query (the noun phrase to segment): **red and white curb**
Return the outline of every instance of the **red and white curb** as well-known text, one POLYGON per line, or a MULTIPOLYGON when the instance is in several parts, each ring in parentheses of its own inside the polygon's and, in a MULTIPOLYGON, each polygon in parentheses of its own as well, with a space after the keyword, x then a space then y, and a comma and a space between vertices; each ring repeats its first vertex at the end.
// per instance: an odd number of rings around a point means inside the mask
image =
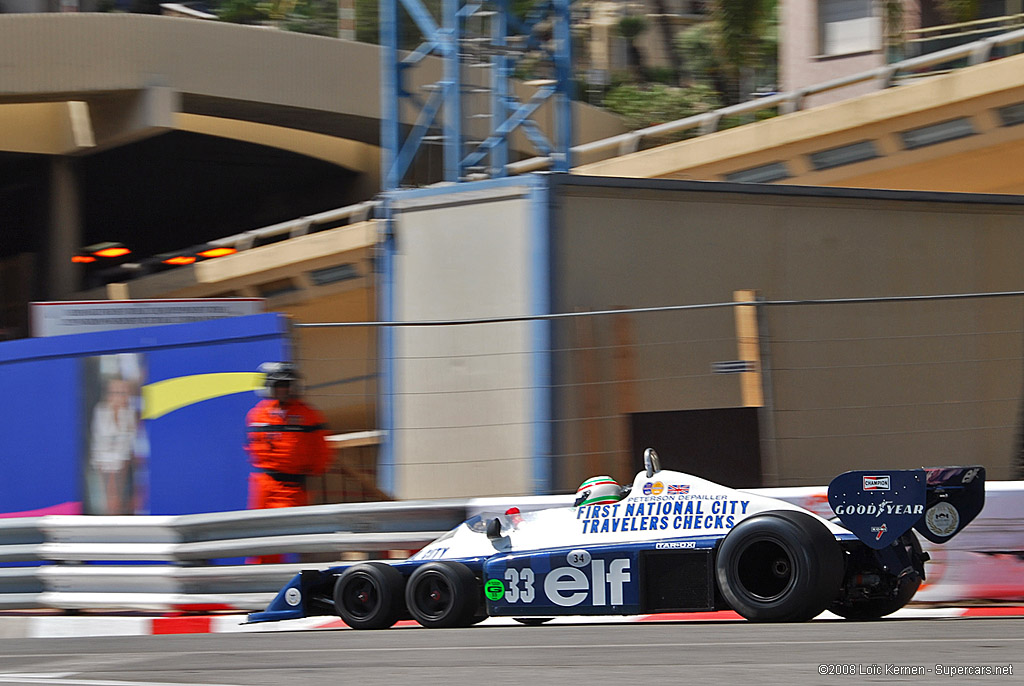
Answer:
MULTIPOLYGON (((246 615, 197 615, 150 617, 101 616, 43 616, 13 615, 0 618, 0 638, 44 638, 122 636, 211 633, 269 632, 349 629, 338 617, 317 617, 253 624, 246 624, 246 615)), ((745 621, 733 611, 676 613, 622 617, 561 617, 550 620, 549 624, 582 624, 650 622, 718 622, 745 621)), ((944 619, 998 617, 1024 617, 1024 606, 978 606, 934 608, 918 607, 905 608, 889 616, 895 619, 944 619)), ((513 618, 492 618, 481 622, 483 626, 520 625, 513 618)), ((419 628, 414 621, 404 621, 395 626, 402 628, 419 628)), ((840 619, 826 611, 817 620, 840 619)))

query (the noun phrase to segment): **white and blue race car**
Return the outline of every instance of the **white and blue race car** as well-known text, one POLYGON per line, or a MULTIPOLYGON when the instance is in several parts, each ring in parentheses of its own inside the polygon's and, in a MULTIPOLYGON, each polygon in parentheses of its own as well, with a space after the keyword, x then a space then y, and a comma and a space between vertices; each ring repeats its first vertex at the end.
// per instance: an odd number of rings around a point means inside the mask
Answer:
POLYGON ((984 503, 984 468, 979 466, 844 473, 831 481, 828 500, 838 518, 829 520, 785 501, 728 488, 688 474, 660 469, 656 452, 645 451, 645 465, 626 496, 614 502, 473 517, 402 562, 369 561, 296 574, 265 610, 249 615, 250 623, 335 613, 355 629, 383 629, 409 617, 431 628, 468 626, 492 616, 514 617, 527 624, 562 615, 622 615, 691 612, 731 609, 753 622, 792 622, 809 620, 827 609, 849 619, 878 619, 908 604, 924 578, 926 559, 914 530, 936 544, 948 541, 980 512, 984 503))

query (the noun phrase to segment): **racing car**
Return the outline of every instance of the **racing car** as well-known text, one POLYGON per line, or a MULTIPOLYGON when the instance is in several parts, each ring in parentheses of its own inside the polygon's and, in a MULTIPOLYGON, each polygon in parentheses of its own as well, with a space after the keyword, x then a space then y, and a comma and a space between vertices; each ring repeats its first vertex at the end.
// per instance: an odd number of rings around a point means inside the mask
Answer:
POLYGON ((926 559, 914 530, 935 544, 949 541, 983 509, 985 470, 979 466, 845 472, 831 481, 827 497, 836 517, 829 520, 785 501, 722 486, 693 475, 662 469, 656 452, 648 447, 640 470, 624 497, 593 498, 603 480, 585 482, 576 505, 520 513, 515 510, 474 516, 401 562, 366 561, 322 570, 303 570, 284 587, 264 611, 249 614, 250 623, 337 613, 353 629, 384 629, 408 617, 429 628, 466 627, 489 617, 514 617, 526 625, 562 615, 623 615, 694 612, 731 609, 746 619, 761 622, 796 622, 810 620, 826 610, 848 619, 873 620, 895 612, 911 600, 925 576, 926 559))

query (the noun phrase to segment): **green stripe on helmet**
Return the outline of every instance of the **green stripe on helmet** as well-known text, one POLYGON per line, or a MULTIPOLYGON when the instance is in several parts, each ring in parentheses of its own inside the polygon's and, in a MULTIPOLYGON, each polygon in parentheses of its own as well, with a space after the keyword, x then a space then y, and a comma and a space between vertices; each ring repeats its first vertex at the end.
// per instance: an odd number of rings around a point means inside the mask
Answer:
POLYGON ((602 495, 590 498, 579 504, 582 506, 600 504, 619 503, 619 498, 613 495, 602 495))

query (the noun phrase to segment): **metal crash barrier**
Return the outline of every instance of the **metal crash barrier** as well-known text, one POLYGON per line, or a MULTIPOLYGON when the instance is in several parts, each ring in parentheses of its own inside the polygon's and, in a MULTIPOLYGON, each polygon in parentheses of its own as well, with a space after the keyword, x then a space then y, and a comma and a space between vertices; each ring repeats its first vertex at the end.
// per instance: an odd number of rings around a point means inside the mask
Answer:
POLYGON ((0 520, 0 582, 0 609, 94 609, 164 611, 261 609, 299 569, 334 564, 353 553, 386 558, 392 551, 414 551, 467 519, 468 500, 359 503, 173 516, 51 516, 0 520), (314 558, 313 562, 286 564, 243 564, 246 556, 296 554, 314 558))
MULTIPOLYGON (((425 501, 360 503, 174 516, 52 516, 0 520, 0 610, 33 609, 184 612, 191 611, 250 611, 264 608, 283 584, 302 568, 324 567, 340 563, 345 556, 387 557, 416 550, 473 515, 516 507, 525 511, 572 504, 572 495, 425 501), (286 564, 245 564, 241 557, 284 553, 308 555, 310 561, 286 564)), ((945 546, 935 546, 922 541, 932 557, 926 568, 928 578, 914 600, 925 604, 1024 600, 1024 482, 987 482, 985 509, 971 525, 945 546)), ((824 487, 751 489, 756 493, 792 502, 824 516, 831 516, 824 487)))

